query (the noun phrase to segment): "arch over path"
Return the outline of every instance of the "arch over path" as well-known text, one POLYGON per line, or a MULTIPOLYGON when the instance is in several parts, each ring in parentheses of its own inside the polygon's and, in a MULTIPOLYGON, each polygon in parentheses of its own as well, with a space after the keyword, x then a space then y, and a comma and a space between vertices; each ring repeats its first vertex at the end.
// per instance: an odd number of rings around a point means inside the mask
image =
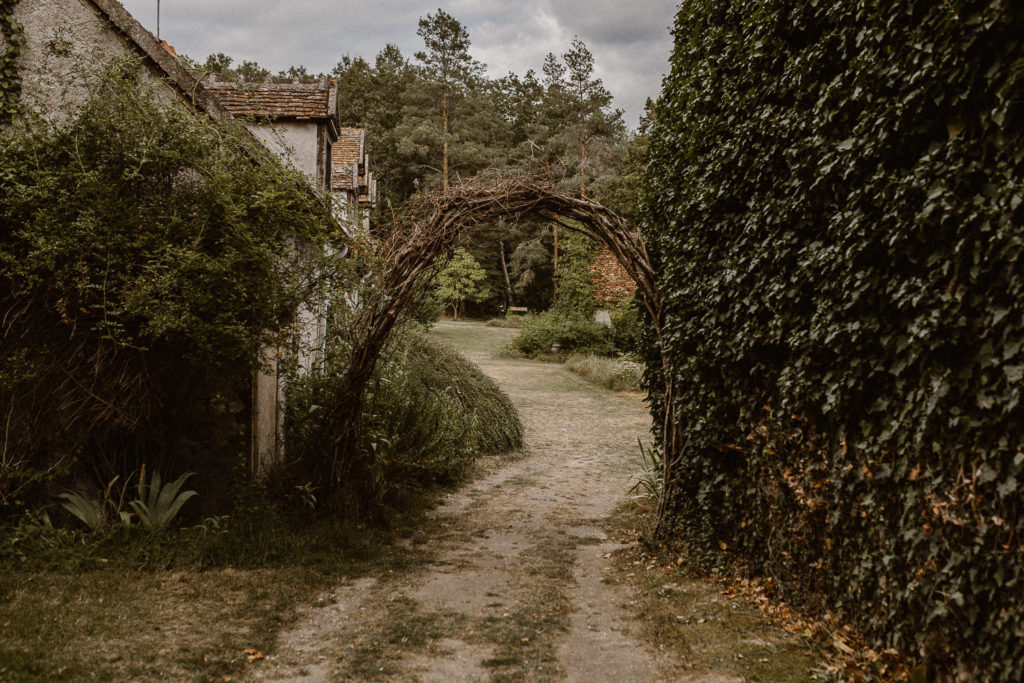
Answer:
MULTIPOLYGON (((338 427, 328 470, 324 472, 328 488, 345 485, 354 466, 360 434, 359 418, 363 408, 366 389, 390 333, 423 292, 434 269, 449 257, 462 237, 477 226, 507 216, 536 215, 569 230, 586 235, 606 245, 635 282, 660 344, 663 333, 662 297, 642 238, 623 218, 595 201, 564 194, 549 180, 523 174, 483 174, 467 181, 412 200, 400 215, 394 216, 385 239, 374 245, 376 268, 375 286, 382 294, 365 303, 358 313, 353 329, 354 341, 349 363, 342 380, 341 397, 332 419, 338 427)), ((662 428, 665 448, 663 482, 670 482, 671 469, 680 455, 674 421, 667 418, 662 428)), ((672 405, 672 376, 663 371, 666 407, 672 405)), ((667 497, 663 490, 658 518, 667 497)))

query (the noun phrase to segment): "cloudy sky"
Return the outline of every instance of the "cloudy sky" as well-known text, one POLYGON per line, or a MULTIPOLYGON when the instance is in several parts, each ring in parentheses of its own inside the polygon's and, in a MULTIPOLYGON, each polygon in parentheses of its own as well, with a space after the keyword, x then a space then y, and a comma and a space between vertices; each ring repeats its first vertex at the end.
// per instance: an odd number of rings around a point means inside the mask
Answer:
MULTIPOLYGON (((440 8, 458 18, 469 30, 474 58, 486 64, 492 77, 512 71, 521 74, 532 68, 539 73, 545 53, 564 54, 574 36, 579 36, 595 56, 597 73, 615 97, 614 106, 624 109, 627 123, 634 127, 647 97, 657 98, 672 42, 669 31, 679 0, 447 0, 268 0, 160 0, 160 34, 180 52, 201 60, 211 53, 223 52, 239 62, 252 59, 275 72, 293 65, 304 65, 312 72, 329 72, 342 55, 361 56, 371 60, 386 43, 396 43, 409 58, 423 45, 416 33, 418 19, 440 8)), ((123 5, 145 26, 155 33, 157 0, 122 0, 123 5)))

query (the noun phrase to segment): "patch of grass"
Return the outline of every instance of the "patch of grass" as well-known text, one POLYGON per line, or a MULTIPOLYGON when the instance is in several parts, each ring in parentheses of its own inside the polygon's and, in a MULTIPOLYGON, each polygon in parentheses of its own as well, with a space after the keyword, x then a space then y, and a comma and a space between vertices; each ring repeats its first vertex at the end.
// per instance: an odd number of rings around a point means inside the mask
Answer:
POLYGON ((429 651, 436 641, 458 630, 463 620, 457 613, 424 613, 416 602, 406 597, 398 597, 387 602, 376 619, 368 628, 353 634, 352 641, 341 655, 346 678, 353 677, 362 680, 373 680, 401 674, 399 663, 393 654, 397 650, 409 652, 429 651))
POLYGON ((478 355, 496 356, 502 348, 508 346, 518 333, 515 329, 507 328, 490 328, 479 323, 464 321, 441 321, 433 326, 430 333, 432 337, 444 341, 470 357, 478 355))
POLYGON ((644 535, 636 530, 646 528, 652 518, 655 503, 634 501, 619 508, 609 521, 609 532, 630 545, 615 553, 616 567, 613 580, 633 585, 639 596, 635 606, 637 618, 643 623, 645 638, 656 647, 674 650, 687 665, 687 675, 697 677, 701 675, 737 677, 753 681, 806 681, 819 661, 807 651, 817 647, 807 638, 789 631, 763 613, 755 603, 768 597, 745 592, 732 583, 690 573, 684 556, 669 548, 649 546, 641 540, 644 535))
POLYGON ((590 355, 572 355, 565 362, 567 369, 579 375, 591 383, 613 391, 640 391, 643 368, 639 363, 618 358, 590 355))
POLYGON ((102 680, 207 679, 242 673, 248 664, 245 650, 250 648, 266 652, 273 648, 280 628, 294 617, 294 606, 331 582, 326 575, 303 567, 254 571, 221 570, 206 572, 131 572, 115 567, 72 574, 12 572, 0 574, 4 597, 0 604, 0 618, 4 643, 0 653, 0 680, 38 681, 96 679, 102 680))
POLYGON ((518 329, 522 327, 523 323, 523 317, 512 315, 513 316, 491 318, 486 324, 489 327, 495 328, 518 329))
POLYGON ((518 560, 524 567, 519 570, 517 604, 506 619, 483 619, 479 625, 480 633, 496 647, 494 656, 482 663, 492 671, 492 681, 547 680, 557 679, 563 673, 558 663, 557 650, 559 637, 568 630, 570 605, 564 590, 572 578, 572 550, 578 540, 565 534, 554 534, 521 554, 518 560))
MULTIPOLYGON (((341 579, 401 570, 422 561, 423 552, 389 544, 393 537, 426 524, 421 514, 411 513, 392 519, 390 528, 341 521, 286 518, 270 510, 239 512, 237 520, 222 519, 219 531, 197 527, 158 534, 115 534, 43 528, 31 540, 25 527, 12 538, 24 547, 20 556, 11 551, 7 539, 0 546, 7 549, 0 566, 0 681, 101 680, 221 680, 222 676, 243 677, 252 665, 246 650, 273 652, 280 632, 296 620, 298 606, 310 603, 341 579)), ((425 631, 425 624, 409 622, 414 630, 425 631)))

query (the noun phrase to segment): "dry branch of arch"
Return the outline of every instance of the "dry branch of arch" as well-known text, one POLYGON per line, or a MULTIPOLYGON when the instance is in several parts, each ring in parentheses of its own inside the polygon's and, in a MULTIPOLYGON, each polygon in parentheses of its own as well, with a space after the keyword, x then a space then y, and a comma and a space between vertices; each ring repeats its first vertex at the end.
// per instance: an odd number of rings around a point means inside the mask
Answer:
MULTIPOLYGON (((360 419, 367 386, 392 331, 423 293, 435 269, 443 265, 463 236, 477 227, 508 216, 535 215, 569 230, 586 235, 606 245, 636 283, 659 340, 662 334, 662 307, 655 274, 641 236, 624 219, 597 202, 565 194, 547 177, 518 173, 485 173, 445 189, 415 197, 385 228, 383 236, 372 246, 378 263, 374 281, 377 295, 360 308, 353 330, 355 337, 347 370, 341 380, 343 400, 332 417, 338 427, 325 485, 344 487, 356 459, 360 419)), ((663 435, 666 449, 664 481, 669 483, 676 442, 668 421, 663 435)), ((671 405, 671 383, 666 381, 666 405, 671 405)))

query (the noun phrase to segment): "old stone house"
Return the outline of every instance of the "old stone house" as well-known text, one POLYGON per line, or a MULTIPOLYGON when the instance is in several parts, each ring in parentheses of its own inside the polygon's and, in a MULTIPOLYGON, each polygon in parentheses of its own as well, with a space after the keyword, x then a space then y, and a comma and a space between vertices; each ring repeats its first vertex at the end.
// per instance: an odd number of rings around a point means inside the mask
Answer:
POLYGON ((376 180, 370 168, 369 157, 365 150, 365 130, 357 128, 344 127, 340 129, 338 140, 333 149, 333 162, 332 191, 336 200, 342 208, 345 218, 350 222, 368 229, 370 211, 376 206, 377 194, 376 180))
MULTIPOLYGON (((193 108, 199 113, 216 118, 229 115, 214 96, 195 79, 178 59, 166 49, 115 0, 27 0, 14 5, 14 18, 24 27, 24 40, 18 66, 22 80, 21 101, 27 113, 55 123, 66 121, 88 100, 102 74, 103 68, 119 58, 130 57, 140 59, 139 79, 154 86, 154 96, 166 103, 181 103, 193 108)), ((0 35, 0 45, 6 50, 6 40, 0 35)))
MULTIPOLYGON (((326 196, 332 191, 333 151, 338 139, 336 86, 328 79, 308 80, 269 78, 256 82, 234 81, 209 76, 201 82, 234 117, 244 120, 247 128, 261 143, 292 167, 306 175, 313 187, 326 196)), ((253 426, 254 458, 259 471, 280 460, 284 446, 283 438, 285 363, 291 350, 265 348, 263 355, 263 368, 255 377, 253 426)), ((327 330, 327 301, 319 301, 312 308, 302 307, 296 313, 295 344, 300 372, 308 372, 324 358, 327 330)))
POLYGON ((326 193, 331 190, 332 147, 338 139, 339 131, 337 120, 337 92, 335 84, 330 79, 305 80, 278 78, 268 78, 258 82, 230 81, 208 75, 201 83, 219 99, 224 108, 237 118, 243 119, 248 130, 268 148, 296 169, 307 175, 318 190, 326 193))
MULTIPOLYGON (((15 5, 14 18, 24 26, 24 41, 18 67, 22 80, 21 102, 28 116, 58 124, 70 120, 89 99, 106 66, 125 56, 137 60, 139 80, 152 87, 152 94, 161 104, 186 106, 198 115, 215 119, 241 117, 252 136, 311 179, 310 201, 325 201, 331 187, 333 165, 332 146, 338 137, 336 87, 326 79, 308 84, 272 79, 262 84, 230 84, 214 79, 196 79, 166 44, 162 44, 115 0, 26 0, 15 5)), ((263 359, 265 369, 253 378, 252 468, 258 472, 276 460, 282 448, 283 390, 278 350, 266 348, 263 359)), ((316 361, 325 337, 324 310, 297 310, 296 316, 301 362, 307 369, 316 361)), ((0 35, 0 49, 7 46, 0 35)))

